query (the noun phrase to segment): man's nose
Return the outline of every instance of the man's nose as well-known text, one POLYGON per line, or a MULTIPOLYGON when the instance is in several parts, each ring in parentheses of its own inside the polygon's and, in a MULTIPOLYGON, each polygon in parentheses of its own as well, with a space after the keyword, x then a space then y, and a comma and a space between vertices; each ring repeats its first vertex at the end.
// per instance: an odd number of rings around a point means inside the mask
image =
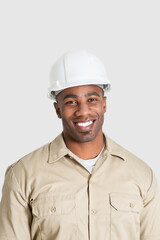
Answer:
POLYGON ((85 103, 79 103, 77 107, 77 109, 75 113, 75 114, 77 117, 81 116, 85 116, 89 114, 90 113, 90 109, 88 105, 85 103))

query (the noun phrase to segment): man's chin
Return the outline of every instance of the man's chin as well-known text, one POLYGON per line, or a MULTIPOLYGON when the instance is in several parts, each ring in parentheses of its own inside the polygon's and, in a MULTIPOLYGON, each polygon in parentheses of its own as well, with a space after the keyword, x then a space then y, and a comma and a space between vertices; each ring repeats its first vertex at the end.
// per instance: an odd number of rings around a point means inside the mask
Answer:
POLYGON ((81 143, 92 142, 96 137, 97 136, 93 135, 89 132, 83 132, 79 134, 80 135, 75 136, 74 141, 81 143))

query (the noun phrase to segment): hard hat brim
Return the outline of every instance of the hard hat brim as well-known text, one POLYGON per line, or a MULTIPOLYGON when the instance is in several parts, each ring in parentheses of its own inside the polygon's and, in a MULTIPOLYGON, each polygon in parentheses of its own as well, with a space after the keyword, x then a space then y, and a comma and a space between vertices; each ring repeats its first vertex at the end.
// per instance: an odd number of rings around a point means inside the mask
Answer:
MULTIPOLYGON (((79 83, 75 84, 76 83, 72 84, 74 83, 69 84, 63 88, 62 87, 59 89, 55 90, 57 91, 52 90, 56 88, 54 87, 52 88, 51 86, 48 90, 48 94, 47 95, 49 99, 54 100, 56 99, 56 92, 58 91, 62 91, 66 89, 78 86, 93 85, 98 85, 94 83, 96 82, 93 83, 92 81, 92 83, 88 81, 89 82, 78 84, 79 83)), ((104 94, 106 95, 111 89, 111 85, 109 81, 110 80, 106 80, 109 82, 107 84, 103 82, 102 84, 99 80, 99 85, 103 85, 104 94)))

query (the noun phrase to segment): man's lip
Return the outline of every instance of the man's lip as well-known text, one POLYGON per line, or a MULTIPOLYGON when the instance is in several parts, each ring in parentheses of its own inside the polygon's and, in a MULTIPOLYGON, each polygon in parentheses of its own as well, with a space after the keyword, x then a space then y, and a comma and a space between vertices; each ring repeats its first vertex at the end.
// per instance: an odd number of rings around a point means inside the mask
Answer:
POLYGON ((72 121, 76 124, 81 123, 85 123, 93 121, 92 122, 96 121, 94 120, 96 119, 88 119, 90 120, 80 121, 72 121))
POLYGON ((95 120, 88 120, 86 121, 77 121, 73 123, 79 128, 84 129, 90 128, 93 124, 94 124, 95 120))

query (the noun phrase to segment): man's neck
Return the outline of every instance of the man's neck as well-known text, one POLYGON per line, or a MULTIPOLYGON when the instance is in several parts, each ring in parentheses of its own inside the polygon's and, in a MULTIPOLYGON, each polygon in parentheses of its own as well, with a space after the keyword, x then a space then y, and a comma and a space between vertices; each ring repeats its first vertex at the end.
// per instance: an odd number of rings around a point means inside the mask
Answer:
POLYGON ((87 159, 95 158, 98 155, 102 149, 104 145, 104 140, 103 133, 100 133, 95 139, 89 142, 80 143, 70 139, 71 140, 68 140, 64 138, 67 148, 76 155, 80 158, 88 160, 87 159))

